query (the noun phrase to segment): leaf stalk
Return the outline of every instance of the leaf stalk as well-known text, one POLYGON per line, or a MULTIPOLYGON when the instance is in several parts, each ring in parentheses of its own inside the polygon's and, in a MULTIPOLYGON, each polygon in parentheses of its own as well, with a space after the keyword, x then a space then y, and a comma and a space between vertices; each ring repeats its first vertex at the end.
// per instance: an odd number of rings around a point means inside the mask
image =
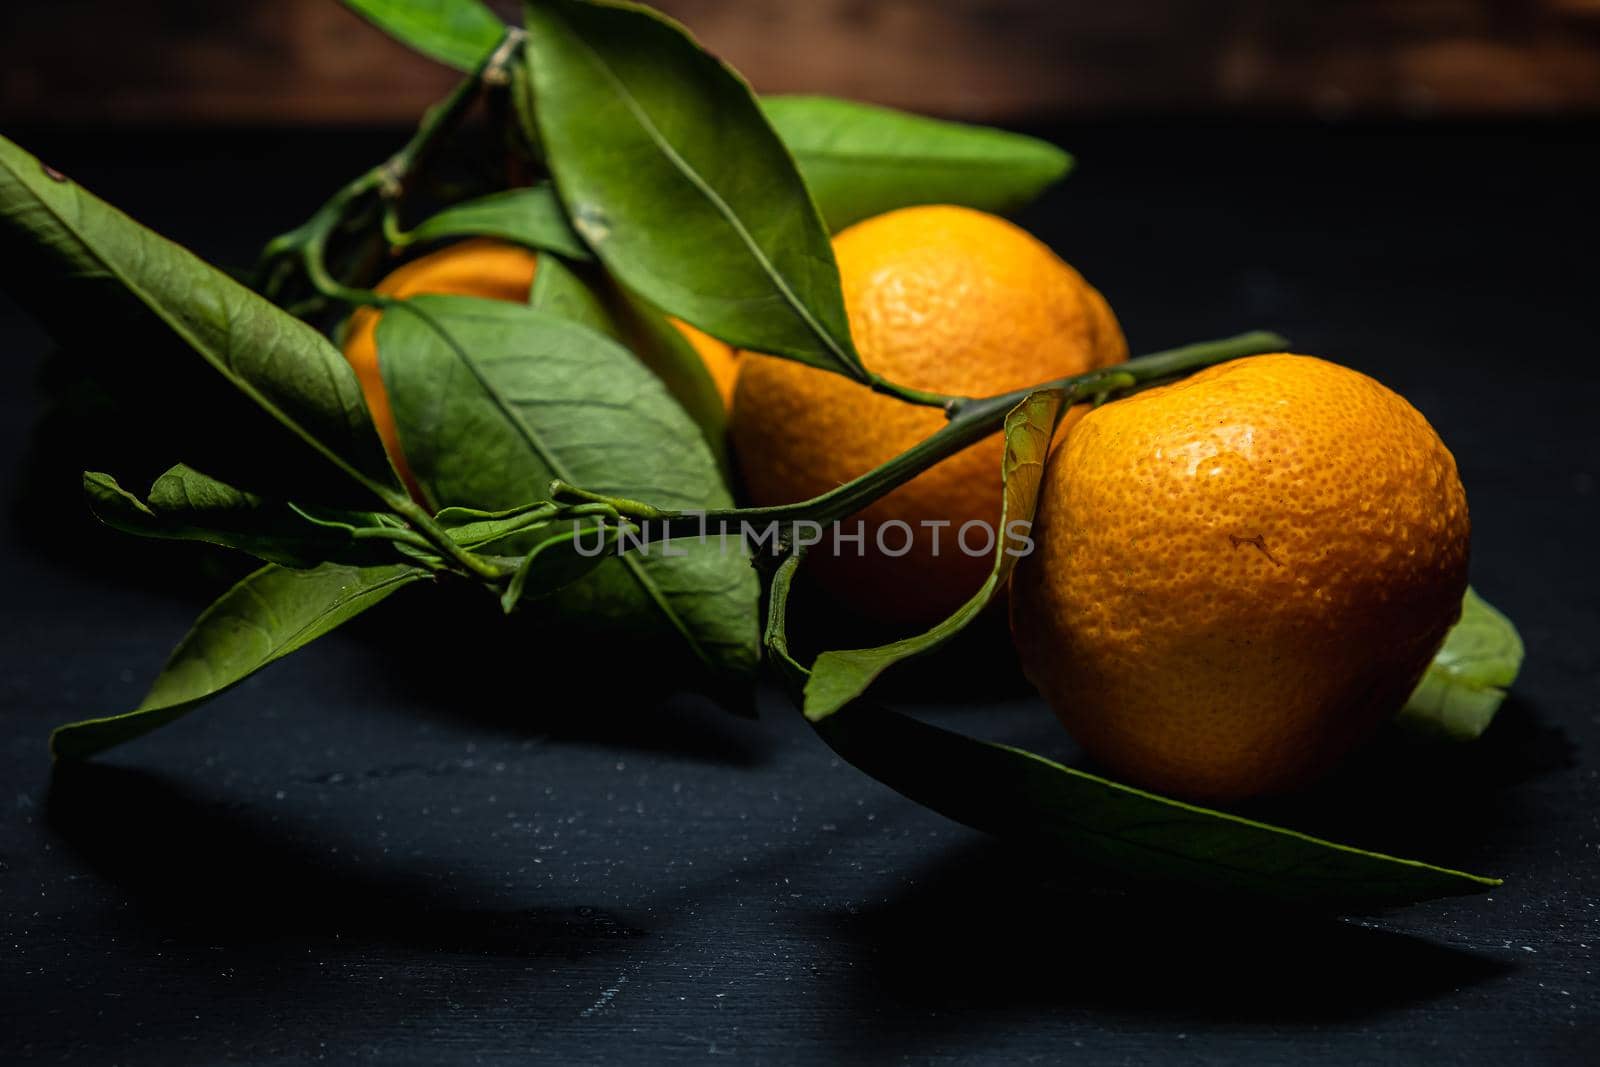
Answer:
POLYGON ((1089 400, 1113 399, 1233 359, 1285 349, 1288 341, 1274 332, 1254 331, 1222 339, 1202 342, 1138 357, 1120 364, 985 398, 956 398, 927 394, 915 402, 944 407, 949 418, 947 424, 918 444, 876 468, 824 494, 792 504, 763 507, 719 509, 702 513, 666 510, 637 501, 603 495, 558 481, 550 486, 553 498, 606 504, 624 515, 652 524, 638 541, 645 543, 700 536, 710 531, 735 530, 748 523, 832 523, 856 512, 958 452, 1003 429, 1007 415, 1030 394, 1042 390, 1060 390, 1068 404, 1089 400))

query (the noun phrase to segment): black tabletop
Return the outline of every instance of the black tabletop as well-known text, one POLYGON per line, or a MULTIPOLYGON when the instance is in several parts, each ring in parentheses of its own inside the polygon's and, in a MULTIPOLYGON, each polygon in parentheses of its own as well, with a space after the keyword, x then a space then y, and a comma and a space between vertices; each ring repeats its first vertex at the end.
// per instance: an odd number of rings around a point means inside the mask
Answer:
MULTIPOLYGON (((1589 126, 1210 126, 1147 123, 1050 131, 1081 157, 1081 171, 1023 220, 1108 293, 1137 352, 1260 326, 1381 378, 1420 406, 1457 454, 1473 511, 1473 583, 1520 624, 1530 654, 1512 700, 1480 743, 1440 749, 1386 737, 1316 795, 1264 809, 1269 816, 1340 839, 1507 878, 1495 892, 1365 916, 1277 913, 1164 893, 1118 896, 913 805, 835 759, 775 693, 746 721, 695 697, 630 686, 626 647, 560 660, 480 604, 424 592, 279 664, 183 722, 88 765, 51 773, 44 740, 53 723, 129 708, 226 569, 170 547, 132 544, 91 524, 76 496, 73 467, 108 445, 43 418, 44 399, 70 377, 20 310, 0 303, 0 715, 0 1060, 172 1063, 370 1059, 387 1062, 616 1061, 1036 1060, 1255 1062, 1576 1062, 1594 1054, 1597 1005, 1600 583, 1594 565, 1599 436, 1594 198, 1600 128, 1589 126)), ((118 134, 13 130, 22 142, 146 222, 221 263, 246 262, 260 239, 299 220, 340 180, 383 155, 395 132, 118 134)), ((945 655, 938 684, 901 684, 896 699, 959 729, 1070 756, 1072 747, 989 634, 945 655)))

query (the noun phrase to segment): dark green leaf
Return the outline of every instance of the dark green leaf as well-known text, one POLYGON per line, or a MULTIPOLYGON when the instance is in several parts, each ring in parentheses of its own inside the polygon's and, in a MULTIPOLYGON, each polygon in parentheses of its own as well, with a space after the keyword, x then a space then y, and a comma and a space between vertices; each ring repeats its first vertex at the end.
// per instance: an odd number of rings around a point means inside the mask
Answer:
POLYGON ((612 283, 605 286, 605 294, 615 322, 626 344, 646 366, 651 369, 700 428, 726 476, 731 470, 726 447, 727 409, 704 360, 685 336, 661 311, 618 285, 612 283))
POLYGON ((1071 170, 1071 156, 1045 141, 1005 131, 938 120, 834 98, 811 96, 763 97, 762 109, 791 152, 829 227, 836 231, 860 219, 913 204, 955 204, 1002 214, 1020 209, 1071 170))
POLYGON ((569 529, 539 542, 521 560, 501 597, 502 609, 509 614, 524 597, 541 597, 564 588, 591 573, 604 562, 607 553, 613 549, 621 532, 620 528, 613 528, 603 532, 584 528, 581 524, 574 524, 569 529))
POLYGON ((526 5, 533 106, 548 161, 574 227, 622 284, 660 308, 740 347, 781 355, 859 378, 865 376, 850 338, 831 244, 792 159, 765 119, 747 85, 734 72, 695 45, 680 26, 633 4, 532 0, 526 5))
POLYGON ((549 170, 544 165, 545 153, 533 108, 533 84, 525 54, 519 54, 516 61, 510 64, 511 83, 510 90, 513 104, 514 134, 522 143, 516 149, 527 156, 527 161, 541 171, 549 170))
POLYGON ((792 698, 799 702, 810 674, 810 670, 797 661, 789 651, 786 628, 788 612, 788 597, 804 553, 792 552, 777 565, 768 592, 768 606, 763 629, 763 644, 770 666, 774 668, 780 681, 792 698))
POLYGON ((1043 467, 1065 400, 1061 390, 1040 390, 1027 396, 1005 419, 1005 450, 1002 465, 1004 492, 993 570, 983 586, 950 617, 924 633, 875 648, 823 652, 816 660, 804 690, 804 713, 814 722, 824 719, 860 696, 882 672, 902 660, 931 651, 955 636, 983 611, 1007 581, 1019 554, 1011 532, 1013 522, 1031 524, 1038 496, 1043 467))
POLYGON ((529 298, 529 307, 584 325, 615 340, 621 340, 620 330, 601 296, 558 257, 546 255, 539 260, 529 298))
POLYGON ((369 506, 376 494, 399 492, 354 375, 341 355, 319 333, 43 165, 11 142, 0 137, 0 279, 58 338, 85 356, 126 406, 139 406, 148 433, 170 449, 171 457, 243 488, 294 499, 369 506))
MULTIPOLYGON (((820 736, 845 760, 912 800, 957 821, 996 836, 1058 851, 1085 869, 1117 881, 1160 889, 1245 894, 1322 907, 1370 908, 1484 891, 1500 881, 1362 850, 1248 819, 1166 798, 1076 770, 1018 748, 981 741, 860 703, 814 724, 820 736)), ((785 626, 786 593, 798 566, 792 556, 778 570, 772 589, 765 641, 771 658, 793 690, 805 684, 806 669, 789 654, 785 626)))
MULTIPOLYGON (((1001 214, 1019 209, 1071 170, 1071 156, 1045 141, 1001 130, 945 121, 841 99, 817 96, 769 96, 759 100, 767 118, 794 158, 828 226, 835 232, 861 219, 906 205, 936 203, 958 204, 1001 214)), ((465 72, 475 69, 499 41, 502 29, 494 15, 472 1, 461 14, 450 1, 345 0, 387 32, 421 52, 465 72), (440 25, 452 15, 464 24, 458 27, 440 25)), ((533 101, 527 89, 520 89, 516 100, 526 135, 536 148, 541 138, 534 123, 526 122, 533 101)), ((527 68, 519 64, 514 77, 527 78, 527 68)))
MULTIPOLYGON (((489 509, 518 506, 537 497, 557 478, 609 495, 649 500, 668 509, 696 509, 731 507, 731 499, 701 434, 658 380, 625 349, 592 330, 524 306, 459 297, 423 296, 397 305, 384 315, 377 334, 385 380, 411 467, 433 498, 445 505, 489 509)), ((715 541, 706 545, 658 545, 606 559, 590 576, 562 590, 555 599, 578 619, 679 634, 708 666, 748 671, 755 664, 758 587, 751 569, 736 549, 723 554, 715 541)))
POLYGON ((404 586, 427 577, 427 572, 405 565, 364 568, 328 564, 304 572, 270 565, 248 576, 205 611, 174 652, 141 705, 128 713, 63 725, 52 734, 51 751, 58 760, 83 759, 173 721, 262 668, 334 629, 404 586))
POLYGON ((658 311, 614 282, 602 269, 580 266, 581 275, 554 256, 542 256, 529 299, 530 306, 588 326, 625 345, 664 383, 671 394, 700 427, 725 476, 732 472, 726 451, 726 409, 702 358, 681 332, 658 311))
POLYGON ((1402 724, 1455 740, 1475 740, 1489 726, 1520 669, 1525 649, 1514 625, 1470 588, 1464 599, 1462 614, 1399 716, 1402 724))
POLYGON ((145 502, 120 487, 109 474, 85 471, 83 485, 93 511, 100 520, 117 529, 140 536, 206 542, 243 551, 268 562, 301 569, 329 561, 370 565, 394 560, 393 546, 382 540, 358 540, 358 529, 382 527, 387 521, 373 513, 331 512, 320 515, 247 493, 180 465, 163 474, 154 484, 145 502))
POLYGON ((459 507, 447 507, 436 514, 435 520, 456 543, 468 548, 486 547, 530 528, 543 528, 549 525, 557 509, 549 500, 540 499, 520 506, 493 511, 459 507))
POLYGON ((501 40, 506 27, 492 10, 478 0, 344 0, 345 4, 384 31, 415 50, 441 63, 464 70, 474 69, 501 40))
POLYGON ((537 185, 500 191, 453 205, 428 218, 406 236, 413 242, 472 236, 493 237, 541 251, 554 252, 571 259, 585 260, 591 257, 588 248, 571 228, 553 188, 548 182, 537 185))
POLYGON ((609 525, 602 531, 589 519, 571 521, 554 502, 542 501, 497 512, 457 507, 443 509, 435 518, 453 540, 464 547, 478 549, 515 541, 534 544, 521 558, 496 555, 491 561, 515 570, 501 597, 502 608, 509 614, 523 598, 539 599, 576 581, 603 564, 623 531, 620 525, 609 525))
POLYGON ((953 819, 989 833, 1055 847, 1076 862, 1124 880, 1171 890, 1185 888, 1220 893, 1237 892, 1316 905, 1370 908, 1486 891, 1500 881, 1338 844, 1241 817, 1165 798, 1076 770, 1018 748, 979 741, 890 712, 860 706, 818 724, 818 732, 840 756, 902 794, 953 819))

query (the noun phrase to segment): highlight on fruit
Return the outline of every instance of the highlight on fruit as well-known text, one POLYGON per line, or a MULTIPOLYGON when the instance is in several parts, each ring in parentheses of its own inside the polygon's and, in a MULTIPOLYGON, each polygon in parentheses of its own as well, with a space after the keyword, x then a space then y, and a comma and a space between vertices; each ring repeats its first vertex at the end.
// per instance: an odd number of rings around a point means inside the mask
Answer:
POLYGON ((461 68, 461 80, 391 155, 336 187, 309 219, 265 243, 252 275, 241 282, 150 230, 8 140, 0 139, 0 281, 131 411, 172 466, 151 485, 130 484, 115 454, 82 478, 90 508, 118 531, 235 549, 256 565, 202 614, 134 710, 91 708, 49 740, 55 760, 82 760, 179 720, 252 674, 366 611, 454 584, 513 626, 542 625, 659 654, 682 678, 719 699, 776 683, 841 759, 943 815, 1071 862, 1088 877, 1358 909, 1485 890, 1495 879, 1298 832, 1270 821, 1273 799, 1310 791, 1382 730, 1405 729, 1448 743, 1472 742, 1487 729, 1523 658, 1515 627, 1470 589, 1470 501, 1446 440, 1356 352, 1310 352, 1261 329, 1132 357, 1114 305, 1071 260, 1006 218, 1067 176, 1073 161, 1061 148, 1019 135, 818 97, 759 97, 682 26, 642 6, 601 0, 528 0, 523 26, 505 26, 473 0, 469 19, 420 18, 411 0, 352 3, 378 29, 461 68), (1007 628, 1060 747, 1041 754, 984 740, 981 712, 964 735, 883 706, 880 677, 916 672, 919 658, 971 656, 958 633, 1007 628))

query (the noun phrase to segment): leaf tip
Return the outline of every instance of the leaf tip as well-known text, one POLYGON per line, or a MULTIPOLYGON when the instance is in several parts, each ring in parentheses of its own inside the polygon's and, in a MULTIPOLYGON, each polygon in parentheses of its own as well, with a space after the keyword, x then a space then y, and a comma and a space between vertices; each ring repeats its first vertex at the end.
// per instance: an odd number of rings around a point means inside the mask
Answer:
POLYGON ((815 725, 831 717, 837 709, 825 706, 814 706, 808 700, 803 707, 803 714, 807 721, 815 725))
POLYGON ((1076 157, 1069 152, 1051 144, 1056 156, 1052 161, 1048 181, 1052 183, 1062 180, 1069 175, 1076 169, 1077 163, 1076 157))
POLYGON ((77 724, 73 723, 57 727, 51 731, 48 741, 48 750, 53 765, 81 762, 95 751, 77 744, 72 740, 77 733, 77 724))
POLYGON ((815 669, 829 653, 824 653, 818 660, 805 684, 802 695, 802 713, 808 722, 817 724, 832 716, 848 703, 854 694, 845 694, 842 698, 838 687, 831 687, 817 682, 821 676, 815 669))

